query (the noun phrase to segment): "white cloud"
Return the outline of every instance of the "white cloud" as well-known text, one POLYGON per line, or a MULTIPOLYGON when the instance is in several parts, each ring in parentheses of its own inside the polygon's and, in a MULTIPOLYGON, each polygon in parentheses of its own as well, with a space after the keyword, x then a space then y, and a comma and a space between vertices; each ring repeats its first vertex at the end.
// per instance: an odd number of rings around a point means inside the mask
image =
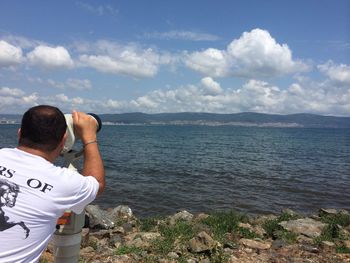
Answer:
POLYGON ((215 77, 219 77, 228 76, 230 73, 230 67, 229 62, 225 53, 225 51, 217 50, 219 49, 210 48, 202 52, 195 52, 186 56, 185 57, 185 64, 192 69, 206 75, 215 77))
POLYGON ((90 80, 86 79, 73 79, 69 78, 66 82, 66 86, 69 88, 71 88, 77 90, 88 90, 92 88, 92 84, 91 84, 90 80))
POLYGON ((163 32, 162 33, 158 32, 148 33, 144 34, 144 37, 149 38, 161 39, 168 40, 179 40, 200 41, 216 41, 220 38, 219 37, 211 34, 195 32, 191 31, 171 30, 173 31, 163 32))
POLYGON ((22 51, 21 48, 14 46, 5 41, 1 40, 0 41, 0 67, 8 67, 20 64, 21 63, 23 59, 22 55, 22 51))
POLYGON ((80 61, 82 65, 94 68, 101 72, 116 74, 127 75, 139 78, 148 77, 152 77, 156 75, 161 64, 166 64, 170 63, 171 59, 167 54, 161 55, 150 48, 144 49, 134 45, 121 46, 115 43, 107 41, 100 41, 91 46, 85 44, 85 51, 91 50, 99 54, 95 55, 89 55, 85 54, 80 56, 80 61))
POLYGON ((331 60, 326 63, 318 66, 319 70, 333 81, 337 82, 338 83, 346 85, 350 85, 350 66, 343 64, 338 65, 333 62, 331 60))
POLYGON ((201 80, 201 83, 204 87, 206 91, 209 95, 214 95, 219 94, 223 91, 222 90, 219 83, 215 81, 210 77, 206 77, 201 80))
POLYGON ((88 90, 92 89, 92 85, 90 80, 86 79, 79 79, 69 78, 65 81, 64 82, 56 81, 52 79, 43 79, 39 77, 37 78, 28 78, 28 82, 29 81, 33 83, 37 83, 43 86, 52 87, 60 89, 72 89, 80 91, 84 90, 88 90))
POLYGON ((16 88, 0 87, 0 96, 5 96, 16 97, 20 97, 24 95, 26 93, 23 90, 16 88))
POLYGON ((7 113, 20 113, 24 112, 27 108, 35 105, 38 99, 38 95, 35 93, 30 94, 26 94, 23 90, 16 88, 0 87, 0 112, 7 113))
POLYGON ((271 77, 308 70, 308 66, 300 61, 296 61, 292 59, 292 52, 286 44, 279 45, 271 36, 268 31, 260 29, 255 29, 250 32, 244 32, 240 38, 232 41, 228 46, 226 50, 220 50, 212 48, 199 52, 194 52, 185 56, 185 64, 192 69, 206 75, 215 77, 238 76, 250 78, 255 77, 271 77))
POLYGON ((119 10, 115 8, 111 5, 96 5, 98 6, 91 5, 87 3, 81 2, 77 2, 77 5, 86 10, 94 14, 96 14, 100 16, 105 15, 115 15, 119 13, 119 10))
POLYGON ((21 48, 22 49, 32 49, 37 46, 41 45, 45 45, 43 41, 40 41, 31 39, 21 36, 16 35, 4 34, 2 35, 0 31, 0 37, 4 40, 9 43, 13 43, 11 44, 21 48))
POLYGON ((48 69, 63 68, 72 68, 74 64, 68 51, 64 47, 60 46, 54 47, 45 46, 39 45, 41 46, 37 46, 34 50, 27 54, 27 57, 30 63, 37 66, 48 69))
MULTIPOLYGON (((215 94, 208 94, 207 90, 204 83, 211 83, 212 79, 203 78, 199 86, 192 85, 184 86, 171 90, 156 90, 131 101, 126 107, 127 111, 138 111, 154 113, 163 112, 211 112, 224 113, 245 112, 249 111, 282 114, 299 113, 303 112, 310 113, 330 115, 341 115, 348 116, 350 113, 350 89, 344 87, 341 89, 330 86, 330 82, 326 80, 319 82, 314 82, 306 80, 296 83, 292 83, 289 87, 281 88, 264 81, 251 79, 239 87, 223 90, 215 94)), ((125 110, 125 108, 119 108, 119 110, 125 110)))
POLYGON ((326 79, 319 81, 313 81, 307 78, 300 78, 286 87, 280 87, 265 81, 250 79, 240 86, 223 89, 220 84, 209 77, 204 77, 197 85, 185 85, 174 89, 162 90, 155 90, 131 100, 127 101, 114 100, 110 98, 104 99, 91 99, 79 97, 73 97, 63 93, 49 96, 40 96, 36 93, 26 94, 23 90, 4 87, 0 88, 0 112, 21 112, 31 106, 38 104, 51 104, 61 108, 64 112, 69 112, 74 109, 99 113, 109 113, 138 111, 150 113, 169 112, 208 112, 225 113, 244 112, 248 111, 283 114, 298 113, 302 112, 329 115, 350 115, 350 87, 345 85, 335 86, 333 82, 326 79))

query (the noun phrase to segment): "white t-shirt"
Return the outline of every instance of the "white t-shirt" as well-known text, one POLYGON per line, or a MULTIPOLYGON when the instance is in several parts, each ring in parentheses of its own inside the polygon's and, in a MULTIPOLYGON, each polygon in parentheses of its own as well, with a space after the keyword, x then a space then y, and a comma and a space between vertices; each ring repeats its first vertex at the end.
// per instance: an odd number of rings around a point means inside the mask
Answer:
POLYGON ((97 180, 91 176, 84 176, 75 171, 65 168, 58 167, 47 161, 43 158, 17 149, 4 148, 6 149, 0 149, 0 263, 7 262, 37 262, 41 254, 45 249, 51 237, 55 230, 57 219, 63 214, 65 210, 69 209, 78 214, 82 212, 85 206, 94 200, 97 194, 99 187, 97 180))

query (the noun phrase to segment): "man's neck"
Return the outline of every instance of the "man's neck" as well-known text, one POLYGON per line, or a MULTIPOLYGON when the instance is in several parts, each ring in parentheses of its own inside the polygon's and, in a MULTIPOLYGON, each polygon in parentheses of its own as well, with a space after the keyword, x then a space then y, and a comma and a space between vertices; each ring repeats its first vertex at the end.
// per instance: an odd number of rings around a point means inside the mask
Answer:
POLYGON ((56 158, 57 158, 56 154, 52 153, 48 153, 38 149, 35 149, 21 145, 17 147, 18 149, 31 154, 39 156, 52 163, 53 163, 56 158))

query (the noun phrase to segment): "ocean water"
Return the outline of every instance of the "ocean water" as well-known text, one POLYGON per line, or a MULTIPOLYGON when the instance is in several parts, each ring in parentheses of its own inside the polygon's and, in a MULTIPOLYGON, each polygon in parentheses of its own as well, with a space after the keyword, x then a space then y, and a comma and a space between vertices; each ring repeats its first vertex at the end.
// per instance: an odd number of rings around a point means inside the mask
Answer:
MULTIPOLYGON (((94 202, 104 208, 115 207, 122 204, 129 206, 138 217, 173 214, 179 210, 185 209, 193 213, 232 209, 249 214, 276 213, 287 207, 302 213, 314 213, 320 208, 350 209, 350 129, 267 128, 223 126, 165 126, 104 126, 98 136, 99 144, 105 165, 107 186, 105 192, 94 202)), ((16 147, 18 125, 0 125, 0 147, 16 147)))

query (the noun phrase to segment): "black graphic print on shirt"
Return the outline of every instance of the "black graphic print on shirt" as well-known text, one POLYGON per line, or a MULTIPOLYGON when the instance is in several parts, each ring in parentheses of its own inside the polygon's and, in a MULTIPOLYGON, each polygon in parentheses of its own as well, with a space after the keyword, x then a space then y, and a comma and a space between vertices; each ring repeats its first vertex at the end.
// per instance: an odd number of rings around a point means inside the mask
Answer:
POLYGON ((3 212, 3 207, 5 206, 11 208, 15 206, 16 201, 18 194, 20 190, 18 185, 14 183, 4 179, 0 179, 0 231, 4 231, 17 225, 21 226, 25 232, 25 237, 26 239, 29 235, 30 229, 27 227, 23 221, 17 222, 11 222, 10 217, 6 216, 4 210, 3 212))

